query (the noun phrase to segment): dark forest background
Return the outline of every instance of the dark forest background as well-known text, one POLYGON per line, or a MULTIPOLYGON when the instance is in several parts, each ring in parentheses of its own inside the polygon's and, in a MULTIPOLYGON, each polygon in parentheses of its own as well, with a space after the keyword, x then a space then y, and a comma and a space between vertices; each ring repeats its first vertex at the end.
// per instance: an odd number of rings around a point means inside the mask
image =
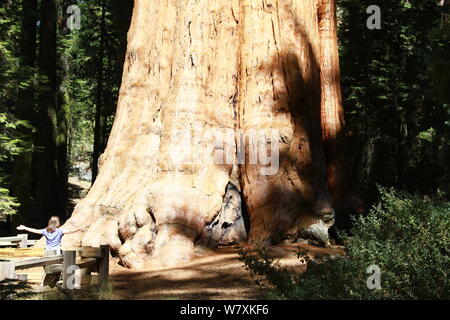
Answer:
MULTIPOLYGON (((0 218, 3 222, 0 233, 16 232, 12 228, 20 223, 35 226, 45 225, 50 216, 57 214, 64 220, 69 217, 72 209, 67 200, 70 189, 69 176, 94 182, 97 172, 97 160, 104 150, 114 118, 126 47, 126 36, 130 21, 133 4, 133 0, 71 0, 0 0, 0 218), (67 27, 68 7, 75 4, 81 8, 81 28, 72 30, 67 27)), ((374 1, 358 0, 339 0, 338 6, 341 76, 348 142, 347 156, 352 168, 351 182, 360 195, 365 212, 380 199, 378 185, 416 194, 421 197, 437 197, 447 201, 449 196, 450 130, 450 23, 448 1, 420 0, 385 0, 380 4, 382 16, 381 30, 369 30, 366 26, 367 8, 374 1)))

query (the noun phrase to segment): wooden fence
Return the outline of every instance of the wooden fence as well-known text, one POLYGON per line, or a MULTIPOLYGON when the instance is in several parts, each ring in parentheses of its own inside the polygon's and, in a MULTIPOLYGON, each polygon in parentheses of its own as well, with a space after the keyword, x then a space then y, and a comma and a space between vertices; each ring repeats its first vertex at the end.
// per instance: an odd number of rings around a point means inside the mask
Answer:
POLYGON ((28 234, 18 234, 17 236, 5 237, 1 237, 0 240, 0 247, 9 247, 26 248, 30 246, 34 246, 37 241, 38 240, 28 240, 28 234))
POLYGON ((0 280, 9 279, 15 279, 27 281, 27 274, 17 274, 16 271, 42 266, 44 270, 45 275, 41 282, 41 286, 47 285, 51 287, 57 286, 62 278, 61 288, 67 290, 72 291, 77 288, 76 279, 80 286, 86 278, 90 280, 92 272, 98 272, 98 283, 101 288, 105 288, 109 280, 109 245, 103 245, 96 247, 66 248, 61 255, 56 255, 56 251, 46 251, 42 248, 26 248, 25 243, 28 245, 29 240, 21 235, 13 237, 0 238, 0 242, 9 242, 13 244, 22 243, 15 248, 0 249, 0 280), (78 276, 78 280, 75 274, 76 270, 80 270, 78 276))

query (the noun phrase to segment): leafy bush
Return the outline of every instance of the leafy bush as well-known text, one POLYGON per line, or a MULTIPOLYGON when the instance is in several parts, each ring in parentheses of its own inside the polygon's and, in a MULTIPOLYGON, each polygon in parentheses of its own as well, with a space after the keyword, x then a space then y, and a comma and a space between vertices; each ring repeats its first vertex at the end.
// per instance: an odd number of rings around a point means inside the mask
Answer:
POLYGON ((268 256, 264 248, 260 248, 256 255, 241 251, 241 259, 253 274, 263 276, 269 286, 269 297, 283 299, 450 299, 450 280, 449 276, 450 266, 450 204, 436 199, 423 199, 392 190, 381 189, 381 202, 366 215, 353 219, 352 237, 344 236, 345 255, 323 258, 312 262, 304 252, 298 255, 307 262, 307 271, 302 274, 282 269, 277 262, 268 256), (367 273, 367 268, 372 265, 379 266, 381 273, 381 289, 368 289, 367 280, 374 272, 367 273))

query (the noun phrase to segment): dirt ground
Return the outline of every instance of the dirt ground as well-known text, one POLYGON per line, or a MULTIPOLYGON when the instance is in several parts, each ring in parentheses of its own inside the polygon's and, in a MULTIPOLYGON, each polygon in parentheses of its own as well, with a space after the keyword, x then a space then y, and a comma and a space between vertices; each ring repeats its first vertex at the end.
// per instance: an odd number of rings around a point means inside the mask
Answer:
MULTIPOLYGON (((129 299, 196 299, 200 300, 215 299, 245 300, 252 299, 264 299, 264 293, 238 258, 237 247, 225 247, 209 251, 203 255, 186 264, 173 268, 146 269, 138 271, 125 268, 118 265, 115 261, 111 261, 110 270, 110 278, 112 286, 112 299, 124 300, 129 299)), ((300 271, 305 270, 305 266, 297 258, 296 253, 299 248, 306 250, 310 256, 333 255, 342 252, 342 248, 337 246, 326 248, 315 247, 307 244, 293 244, 291 245, 282 245, 270 248, 269 253, 278 259, 282 265, 300 271)))

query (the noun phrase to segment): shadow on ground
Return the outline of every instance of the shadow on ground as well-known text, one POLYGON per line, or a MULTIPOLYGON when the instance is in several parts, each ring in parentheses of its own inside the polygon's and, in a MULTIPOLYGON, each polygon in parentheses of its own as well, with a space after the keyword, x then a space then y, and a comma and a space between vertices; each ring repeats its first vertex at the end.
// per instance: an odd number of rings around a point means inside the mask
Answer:
MULTIPOLYGON (((153 299, 172 300, 194 299, 202 300, 215 299, 219 300, 223 299, 238 300, 265 299, 264 291, 256 284, 254 279, 244 267, 242 262, 238 260, 239 256, 237 247, 232 246, 212 250, 188 263, 172 268, 150 269, 138 271, 127 269, 112 263, 110 277, 113 288, 112 299, 153 299)), ((294 245, 282 245, 270 248, 272 254, 278 258, 284 265, 288 265, 299 270, 304 270, 305 266, 300 263, 296 257, 296 253, 299 248, 305 249, 313 255, 338 254, 342 249, 338 247, 326 248, 319 248, 307 245, 292 244, 294 245)))

